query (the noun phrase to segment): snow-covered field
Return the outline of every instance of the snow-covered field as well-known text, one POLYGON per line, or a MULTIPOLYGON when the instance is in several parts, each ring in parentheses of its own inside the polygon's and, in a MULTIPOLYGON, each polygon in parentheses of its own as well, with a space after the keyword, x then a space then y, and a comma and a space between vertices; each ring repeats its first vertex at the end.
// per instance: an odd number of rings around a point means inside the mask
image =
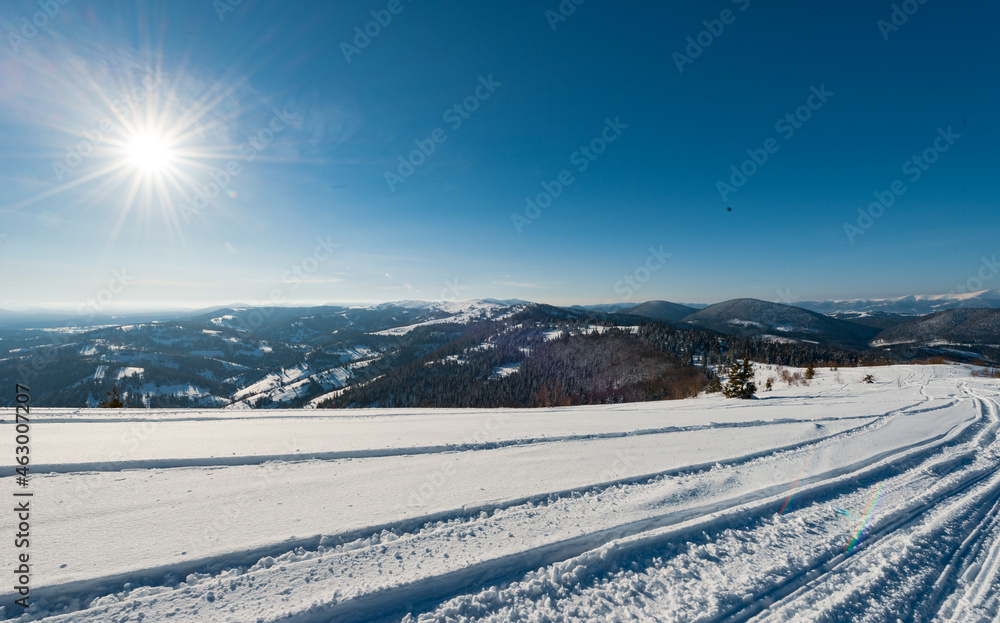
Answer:
MULTIPOLYGON (((963 366, 897 366, 866 369, 821 370, 808 387, 781 383, 751 402, 713 396, 681 401, 533 410, 133 411, 38 409, 32 420, 32 601, 36 604, 24 613, 8 580, 2 587, 3 620, 77 622, 464 621, 646 620, 651 621, 994 621, 1000 601, 1000 382, 971 376, 963 366), (859 382, 870 371, 876 384, 859 382)), ((13 432, 0 438, 0 455, 14 457, 13 432)), ((2 560, 14 561, 13 538, 2 537, 2 560)), ((2 522, 13 536, 13 514, 2 522)), ((759 381, 777 374, 763 368, 759 381)))

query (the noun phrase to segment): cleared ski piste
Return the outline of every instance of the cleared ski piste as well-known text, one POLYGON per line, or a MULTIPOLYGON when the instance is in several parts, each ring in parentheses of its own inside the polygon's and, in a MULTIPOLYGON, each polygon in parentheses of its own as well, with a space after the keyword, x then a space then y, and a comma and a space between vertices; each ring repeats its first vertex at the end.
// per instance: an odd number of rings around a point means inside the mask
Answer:
MULTIPOLYGON (((433 410, 267 411, 36 409, 32 419, 32 608, 24 612, 7 582, 3 589, 4 620, 95 621, 152 621, 581 620, 817 620, 827 614, 873 620, 993 621, 1000 599, 1000 445, 997 441, 999 382, 970 376, 968 367, 943 365, 820 370, 809 386, 777 386, 751 402, 707 396, 681 401, 527 410, 433 410), (869 372, 876 384, 859 382, 869 372)), ((12 432, 0 439, 2 456, 14 457, 12 432)), ((14 561, 13 539, 3 538, 3 561, 14 561)), ((762 366, 757 380, 775 375, 762 366)))

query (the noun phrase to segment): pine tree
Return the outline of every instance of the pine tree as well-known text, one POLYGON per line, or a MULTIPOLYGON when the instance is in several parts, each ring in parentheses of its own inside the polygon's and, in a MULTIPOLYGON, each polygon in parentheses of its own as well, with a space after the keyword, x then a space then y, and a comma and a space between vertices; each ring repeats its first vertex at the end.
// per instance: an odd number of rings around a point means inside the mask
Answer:
POLYGON ((112 391, 106 393, 108 400, 104 401, 98 403, 99 407, 104 408, 126 408, 127 406, 121 398, 117 389, 112 387, 112 391))
POLYGON ((815 376, 815 372, 814 365, 812 361, 810 361, 807 368, 805 372, 804 378, 807 380, 812 380, 815 376))
POLYGON ((753 381, 754 377, 754 372, 752 364, 748 357, 744 357, 742 363, 735 360, 729 365, 729 377, 724 387, 723 391, 726 397, 731 398, 749 399, 754 397, 757 388, 753 381))
POLYGON ((707 375, 709 379, 708 384, 706 388, 706 392, 709 393, 721 392, 723 389, 721 382, 717 374, 711 373, 711 369, 706 369, 707 375))

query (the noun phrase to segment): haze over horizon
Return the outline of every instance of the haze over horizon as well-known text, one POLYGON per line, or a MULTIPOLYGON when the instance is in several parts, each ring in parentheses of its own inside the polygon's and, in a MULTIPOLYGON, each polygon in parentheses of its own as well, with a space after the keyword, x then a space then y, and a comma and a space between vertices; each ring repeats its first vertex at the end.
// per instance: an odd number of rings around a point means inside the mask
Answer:
MULTIPOLYGON (((247 308, 262 307, 285 308, 304 308, 334 306, 359 307, 413 303, 440 304, 451 305, 481 301, 514 302, 549 305, 557 307, 585 307, 611 305, 622 307, 635 306, 649 302, 667 302, 697 308, 701 308, 741 298, 752 299, 756 297, 732 297, 724 299, 707 301, 682 301, 659 299, 646 299, 633 301, 557 302, 534 299, 485 297, 474 299, 399 299, 343 301, 332 300, 272 301, 189 302, 185 304, 156 304, 144 303, 99 305, 95 298, 81 305, 14 305, 0 306, 0 312, 25 313, 46 313, 60 315, 110 315, 187 313, 228 308, 247 308)), ((979 292, 959 293, 949 293, 934 295, 911 295, 900 297, 805 300, 785 292, 779 292, 777 296, 770 299, 756 299, 785 305, 798 306, 809 303, 843 303, 855 301, 887 302, 914 299, 918 301, 941 299, 957 300, 988 296, 990 301, 982 306, 995 307, 994 301, 1000 301, 1000 290, 984 290, 979 292)))
POLYGON ((522 299, 561 305, 661 301, 707 303, 746 297, 781 302, 930 295, 1000 288, 996 259, 1000 196, 995 179, 1000 89, 994 79, 996 3, 928 3, 896 16, 893 3, 761 3, 739 0, 646 7, 585 2, 568 11, 559 2, 440 6, 406 0, 271 4, 263 2, 67 3, 32 30, 38 2, 15 0, 0 11, 5 46, 0 54, 0 266, 4 271, 0 308, 77 308, 100 299, 100 311, 199 308, 238 302, 307 306, 335 301, 522 299))

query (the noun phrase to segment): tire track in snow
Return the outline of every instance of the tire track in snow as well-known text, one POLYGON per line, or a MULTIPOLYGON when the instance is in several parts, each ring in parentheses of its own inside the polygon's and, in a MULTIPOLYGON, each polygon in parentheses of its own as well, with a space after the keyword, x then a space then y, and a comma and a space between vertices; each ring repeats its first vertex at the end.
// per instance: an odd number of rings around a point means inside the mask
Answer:
MULTIPOLYGON (((641 534, 619 543, 613 543, 579 557, 577 564, 587 567, 593 564, 600 569, 632 555, 639 555, 648 559, 650 550, 674 543, 683 543, 686 539, 703 535, 710 543, 716 539, 708 534, 720 534, 731 529, 732 525, 724 515, 713 521, 697 522, 683 529, 671 530, 661 534, 641 534)), ((928 468, 920 461, 900 464, 897 460, 895 465, 887 465, 885 469, 871 471, 862 478, 858 475, 832 483, 825 483, 812 492, 800 495, 798 502, 812 498, 811 504, 814 509, 826 501, 848 494, 852 489, 855 493, 864 491, 878 482, 896 475, 904 477, 910 476, 908 481, 917 485, 919 491, 919 484, 923 479, 920 475, 928 468)), ((803 585, 802 575, 796 571, 786 582, 774 584, 756 595, 756 601, 749 605, 742 603, 708 620, 714 621, 733 620, 745 620, 757 614, 773 600, 779 598, 781 594, 794 592, 803 585)), ((763 518, 773 514, 775 507, 773 502, 742 509, 744 513, 731 518, 741 525, 751 525, 763 518)), ((956 486, 951 486, 927 506, 936 507, 942 499, 951 498, 991 476, 994 471, 988 469, 956 486)), ((980 427, 978 433, 974 431, 962 436, 968 443, 977 446, 989 437, 983 435, 984 429, 992 429, 995 433, 995 424, 980 427)), ((911 520, 919 519, 921 509, 911 509, 905 512, 902 519, 911 520)), ((451 602, 444 612, 470 614, 461 610, 456 610, 463 602, 451 602)), ((938 452, 924 457, 927 461, 947 463, 951 461, 945 457, 936 457, 938 452)), ((624 586, 618 586, 618 590, 637 590, 642 596, 643 588, 629 588, 627 580, 624 586)), ((572 612, 582 602, 574 602, 568 606, 568 610, 559 610, 560 613, 572 612)), ((568 561, 558 567, 563 571, 569 571, 574 565, 572 561, 568 561)), ((811 568, 829 563, 832 557, 824 557, 811 568)), ((443 603, 437 602, 422 605, 430 610, 443 603)), ((506 604, 524 604, 515 597, 506 604)), ((822 510, 816 516, 828 515, 829 510, 822 510)), ((860 552, 862 548, 858 547, 853 550, 852 557, 860 552)), ((479 599, 466 593, 474 604, 479 599)), ((637 607, 640 611, 648 613, 640 603, 637 607)), ((889 536, 897 534, 894 528, 888 531, 889 536)), ((493 586, 490 591, 495 597, 497 587, 493 586)), ((422 608, 411 612, 416 613, 428 611, 422 608)), ((559 576, 561 572, 555 569, 552 574, 559 576)), ((549 591, 548 596, 555 598, 555 594, 549 591)), ((669 579, 662 579, 658 581, 669 583, 669 579)), ((508 580, 516 580, 520 578, 508 578, 508 580)), ((553 610, 546 611, 551 615, 553 610)), ((563 595, 559 590, 556 594, 563 595)), ((900 516, 895 519, 900 522, 900 516)), ((938 448, 943 450, 944 446, 938 448)))
MULTIPOLYGON (((992 469, 984 469, 963 480, 947 491, 926 502, 896 511, 894 518, 887 523, 883 522, 849 553, 845 552, 820 562, 800 575, 794 576, 776 584, 766 592, 756 595, 749 604, 739 606, 726 613, 708 620, 708 623, 735 623, 748 620, 786 600, 793 601, 797 594, 819 583, 846 563, 854 561, 854 557, 863 555, 866 551, 877 548, 884 539, 895 535, 911 524, 919 522, 927 512, 957 498, 962 501, 967 493, 977 485, 994 476, 998 470, 995 463, 992 469)), ((982 401, 981 411, 985 419, 994 423, 984 429, 976 441, 978 446, 988 439, 994 443, 997 427, 993 403, 982 401)), ((933 594, 925 601, 924 610, 931 610, 938 601, 951 572, 947 566, 939 576, 940 587, 936 584, 933 594)), ((995 513, 1000 503, 1000 481, 991 486, 985 501, 989 505, 990 513, 995 513)), ((980 521, 975 520, 963 522, 971 536, 975 533, 980 521)), ((962 552, 955 552, 956 557, 962 552)))
MULTIPOLYGON (((425 576, 421 579, 395 586, 390 590, 375 590, 338 603, 327 603, 292 614, 283 615, 282 620, 303 623, 317 623, 330 620, 347 621, 365 621, 393 610, 404 610, 409 602, 431 599, 438 601, 477 585, 518 574, 594 551, 610 542, 687 521, 693 524, 685 530, 691 532, 720 527, 731 520, 730 515, 744 517, 749 503, 761 514, 773 514, 775 503, 796 486, 794 480, 768 488, 753 490, 747 495, 715 504, 655 515, 627 524, 585 533, 577 537, 553 542, 511 554, 462 565, 450 571, 425 576)), ((905 462, 907 467, 921 456, 937 452, 941 447, 967 440, 975 434, 975 420, 936 437, 883 453, 862 463, 862 468, 895 455, 889 466, 882 465, 882 469, 890 469, 892 464, 905 462)), ((849 479, 859 465, 855 464, 829 473, 816 476, 812 489, 824 488, 825 479, 835 475, 837 480, 849 479)), ((826 486, 834 490, 842 490, 842 482, 826 486)), ((87 618, 75 618, 74 621, 94 620, 87 618)), ((104 616, 104 612, 95 612, 94 616, 104 616)))
MULTIPOLYGON (((86 472, 115 472, 142 469, 212 468, 257 465, 273 462, 331 461, 371 458, 385 458, 454 452, 472 452, 550 443, 560 443, 669 434, 722 429, 830 422, 838 421, 867 420, 851 431, 869 426, 869 421, 883 421, 897 412, 916 413, 905 408, 885 413, 859 416, 831 417, 801 420, 791 418, 727 423, 714 423, 690 426, 673 426, 625 431, 557 436, 528 437, 484 442, 396 448, 381 448, 283 454, 173 459, 142 459, 95 462, 39 464, 31 466, 34 474, 66 474, 86 472)), ((795 446, 783 446, 767 451, 772 452, 790 449, 795 446)), ((757 455, 746 455, 752 459, 757 455)))
MULTIPOLYGON (((624 543, 606 542, 592 551, 579 554, 580 558, 597 557, 604 566, 609 558, 619 559, 625 556, 708 532, 719 532, 730 528, 734 519, 740 523, 749 523, 772 515, 788 489, 782 492, 762 491, 757 493, 773 494, 771 498, 762 501, 754 495, 730 505, 700 509, 700 513, 705 519, 659 535, 651 534, 658 528, 654 525, 630 535, 623 534, 624 543)), ((844 472, 831 479, 829 474, 819 475, 811 486, 803 486, 797 497, 798 504, 812 500, 815 505, 828 498, 844 494, 845 483, 853 490, 861 490, 889 477, 907 474, 935 456, 944 448, 963 443, 979 444, 982 431, 970 428, 946 443, 922 449, 871 468, 863 468, 858 472, 844 472)), ((732 611, 707 620, 713 621, 734 620, 746 620, 742 618, 726 619, 734 612, 747 607, 741 604, 732 611)), ((453 595, 422 604, 422 608, 432 608, 460 592, 456 591, 453 595)), ((491 578, 494 582, 517 579, 511 575, 491 578)), ((774 592, 761 595, 761 599, 775 598, 774 592)), ((553 560, 549 564, 567 561, 572 557, 567 556, 562 560, 553 560)), ((789 587, 794 591, 797 585, 789 587)))
MULTIPOLYGON (((395 532, 402 530, 400 537, 417 532, 432 524, 457 520, 471 520, 485 512, 490 514, 529 505, 545 505, 584 494, 595 493, 622 486, 648 486, 668 477, 697 474, 708 471, 718 466, 739 466, 767 456, 798 451, 834 440, 866 434, 885 425, 892 418, 888 416, 873 418, 866 416, 834 419, 866 419, 861 425, 825 436, 731 458, 686 465, 656 472, 507 500, 501 502, 464 507, 411 518, 401 521, 365 527, 345 533, 334 533, 287 541, 275 545, 199 559, 195 559, 120 576, 107 576, 57 585, 35 588, 35 595, 52 600, 57 595, 60 602, 67 602, 86 597, 91 600, 101 591, 115 592, 126 583, 154 582, 167 575, 183 576, 197 572, 218 573, 228 560, 235 565, 249 566, 261 559, 269 557, 277 558, 297 549, 316 550, 323 538, 344 543, 368 538, 386 531, 395 532)), ((881 454, 873 460, 878 460, 886 455, 909 450, 911 445, 881 454)), ((917 446, 935 442, 945 434, 913 444, 917 446)), ((579 551, 585 551, 600 543, 588 542, 579 551)), ((604 540, 611 540, 619 536, 608 536, 604 540)))
POLYGON ((945 602, 939 610, 937 620, 948 621, 968 621, 976 617, 983 621, 988 621, 988 612, 997 612, 1000 593, 1000 514, 997 514, 981 540, 976 545, 958 579, 959 586, 945 602), (978 609, 979 614, 974 613, 978 609))
MULTIPOLYGON (((937 449, 938 448, 956 443, 960 440, 972 435, 974 431, 973 432, 973 427, 969 427, 968 431, 969 435, 961 434, 956 434, 953 438, 949 439, 944 439, 944 442, 940 444, 936 444, 937 449)), ((512 565, 514 569, 513 573, 517 573, 520 569, 522 571, 526 568, 531 568, 532 562, 525 559, 521 556, 520 563, 512 565)), ((314 613, 310 614, 303 614, 301 620, 304 621, 323 621, 327 620, 324 615, 318 615, 314 613), (319 617, 317 618, 309 618, 311 617, 319 617)), ((488 568, 484 569, 484 573, 480 578, 487 578, 493 573, 497 572, 502 571, 499 567, 492 569, 492 570, 488 568)), ((382 599, 386 596, 382 595, 375 601, 379 602, 374 605, 380 609, 386 606, 387 604, 386 600, 382 599)), ((935 438, 931 440, 926 440, 921 444, 924 444, 938 441, 942 441, 942 438, 948 436, 946 435, 935 438)), ((811 444, 817 444, 819 440, 812 440, 803 445, 802 443, 801 447, 811 444)), ((597 485, 597 487, 607 487, 614 486, 615 482, 610 484, 606 483, 602 485, 597 485)), ((432 585, 431 588, 436 590, 430 590, 431 594, 438 592, 437 589, 438 589, 437 585, 432 585)), ((829 437, 834 437, 843 435, 848 434, 849 431, 845 431, 829 437)), ((463 513, 473 512, 479 509, 464 509, 463 513)), ((565 556, 566 552, 565 550, 556 552, 560 556, 565 556)), ((640 482, 634 484, 648 484, 652 482, 655 478, 648 480, 646 483, 640 482)), ((699 529, 703 529, 707 525, 703 523, 699 525, 699 529)), ((896 450, 899 452, 905 450, 909 450, 913 447, 909 447, 901 450, 896 450)), ((645 528, 644 531, 648 531, 656 528, 645 528)), ((590 549, 593 549, 594 545, 592 542, 589 546, 590 549)), ((733 507, 727 506, 725 510, 729 510, 733 507)), ((870 418, 870 416, 859 416, 861 417, 870 418)), ((773 449, 767 452, 770 453, 775 451, 773 449)), ((600 545, 600 539, 598 539, 597 544, 600 545)), ((467 577, 466 580, 462 580, 462 582, 465 582, 469 579, 467 577)), ((515 558, 514 562, 517 562, 517 555, 515 558)), ((644 530, 639 530, 640 535, 644 530)), ((710 465, 714 466, 716 464, 714 462, 710 465)), ((418 593, 418 596, 424 594, 422 593, 418 593)), ((830 418, 833 419, 842 419, 840 418, 830 418)), ((698 512, 704 512, 703 509, 698 512)), ((619 538, 617 537, 610 537, 613 538, 619 538)), ((776 423, 782 423, 781 421, 776 423)), ((481 581, 487 581, 486 579, 481 581)), ((787 492, 787 489, 784 491, 787 492)), ((898 460, 902 460, 901 458, 898 460)))
POLYGON ((975 560, 979 559, 984 549, 995 543, 1000 529, 1000 496, 997 496, 992 507, 974 526, 971 532, 942 571, 934 585, 931 595, 920 609, 920 618, 927 620, 938 614, 944 609, 949 597, 958 590, 958 580, 963 577, 975 575, 969 572, 975 560))
MULTIPOLYGON (((822 562, 800 574, 780 582, 766 592, 754 596, 753 601, 745 606, 739 606, 723 615, 709 619, 707 623, 737 623, 749 620, 765 611, 794 601, 800 592, 807 592, 848 563, 879 547, 883 540, 896 535, 909 525, 919 522, 925 513, 954 498, 962 499, 976 485, 986 481, 994 472, 988 471, 970 479, 941 497, 897 512, 894 520, 880 524, 877 529, 867 533, 865 538, 848 553, 842 553, 822 562)), ((991 489, 987 503, 994 505, 1000 501, 1000 484, 995 484, 991 489)), ((976 525, 978 521, 964 521, 965 525, 976 525)))

